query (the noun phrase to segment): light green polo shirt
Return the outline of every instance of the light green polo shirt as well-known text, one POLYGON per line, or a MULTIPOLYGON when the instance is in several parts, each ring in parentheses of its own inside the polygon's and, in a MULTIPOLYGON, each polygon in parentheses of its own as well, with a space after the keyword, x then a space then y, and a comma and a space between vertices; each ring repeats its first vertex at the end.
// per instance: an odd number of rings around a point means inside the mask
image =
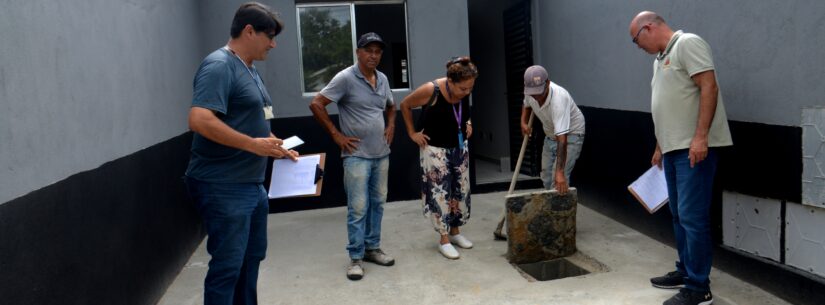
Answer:
MULTIPOLYGON (((651 110, 655 128, 655 135, 662 153, 688 148, 695 133, 699 113, 700 97, 700 90, 694 82, 691 76, 707 71, 714 70, 714 66, 710 47, 703 39, 694 34, 677 31, 670 40, 665 51, 659 55, 654 63, 654 71, 651 85, 652 89, 651 110)), ((728 146, 733 144, 731 138, 720 88, 719 91, 716 110, 708 133, 708 147, 728 146)))

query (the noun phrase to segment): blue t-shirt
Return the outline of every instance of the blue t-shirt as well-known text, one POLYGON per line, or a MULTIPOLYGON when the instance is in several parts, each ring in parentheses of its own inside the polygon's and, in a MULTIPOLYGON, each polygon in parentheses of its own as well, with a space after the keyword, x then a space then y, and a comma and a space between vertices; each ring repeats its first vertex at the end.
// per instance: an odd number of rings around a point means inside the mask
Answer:
POLYGON ((360 71, 357 64, 338 72, 333 79, 319 93, 332 101, 337 103, 339 111, 339 121, 342 133, 346 136, 360 138, 356 148, 350 155, 342 150, 342 157, 353 156, 365 158, 380 158, 390 154, 390 149, 384 136, 385 122, 383 115, 387 107, 394 107, 393 96, 386 77, 382 72, 376 70, 376 85, 374 89, 360 71))
MULTIPOLYGON (((263 109, 264 105, 272 105, 271 99, 254 67, 247 69, 245 64, 231 52, 222 48, 211 53, 202 62, 194 78, 194 90, 192 106, 205 108, 215 111, 218 118, 234 130, 254 138, 270 136, 271 131, 270 123, 264 117, 263 109)), ((264 180, 267 158, 255 154, 219 144, 195 133, 192 141, 190 162, 185 175, 198 180, 214 183, 262 183, 264 180)))

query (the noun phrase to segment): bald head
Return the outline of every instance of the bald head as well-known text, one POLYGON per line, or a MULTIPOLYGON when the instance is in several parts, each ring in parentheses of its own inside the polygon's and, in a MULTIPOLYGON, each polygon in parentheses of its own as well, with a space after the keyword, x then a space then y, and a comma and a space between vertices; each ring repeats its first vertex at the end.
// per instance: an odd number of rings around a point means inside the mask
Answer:
POLYGON ((650 54, 654 54, 658 52, 662 52, 665 48, 673 33, 663 18, 654 12, 650 11, 642 11, 635 16, 630 23, 629 31, 634 43, 640 48, 650 54))
POLYGON ((642 25, 650 23, 659 24, 666 24, 664 19, 660 16, 654 12, 650 11, 645 11, 638 13, 631 22, 631 27, 639 28, 642 25))

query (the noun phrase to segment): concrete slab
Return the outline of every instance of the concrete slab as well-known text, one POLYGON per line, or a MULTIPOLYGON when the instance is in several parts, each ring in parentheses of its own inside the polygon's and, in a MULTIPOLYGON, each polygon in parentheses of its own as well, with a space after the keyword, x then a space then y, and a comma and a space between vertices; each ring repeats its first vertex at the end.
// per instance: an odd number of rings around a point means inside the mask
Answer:
MULTIPOLYGON (((528 282, 505 258, 507 242, 493 241, 492 234, 504 203, 504 192, 473 195, 472 218, 461 231, 476 244, 473 249, 459 249, 462 258, 449 261, 437 252, 437 234, 422 215, 419 200, 387 203, 383 224, 382 249, 396 258, 396 265, 389 268, 365 263, 365 277, 360 281, 350 281, 344 276, 348 258, 346 252, 345 207, 269 215, 269 257, 262 263, 259 284, 259 304, 489 304, 660 304, 678 291, 657 289, 650 286, 648 279, 671 271, 676 254, 674 249, 645 236, 579 204, 577 219, 577 245, 580 252, 597 260, 608 267, 610 271, 544 282, 528 282)), ((203 243, 158 304, 165 305, 202 305, 202 287, 209 257, 203 243)), ((788 303, 758 288, 714 268, 711 275, 715 304, 767 305, 788 303)))

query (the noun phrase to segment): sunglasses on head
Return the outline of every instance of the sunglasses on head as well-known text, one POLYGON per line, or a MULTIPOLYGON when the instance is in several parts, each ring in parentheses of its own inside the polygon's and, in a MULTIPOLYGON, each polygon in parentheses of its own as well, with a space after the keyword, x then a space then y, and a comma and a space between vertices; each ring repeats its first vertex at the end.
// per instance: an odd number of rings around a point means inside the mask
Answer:
POLYGON ((460 64, 465 65, 467 64, 471 61, 469 57, 465 56, 460 56, 462 57, 452 57, 448 63, 448 66, 451 66, 458 63, 462 63, 460 64))

